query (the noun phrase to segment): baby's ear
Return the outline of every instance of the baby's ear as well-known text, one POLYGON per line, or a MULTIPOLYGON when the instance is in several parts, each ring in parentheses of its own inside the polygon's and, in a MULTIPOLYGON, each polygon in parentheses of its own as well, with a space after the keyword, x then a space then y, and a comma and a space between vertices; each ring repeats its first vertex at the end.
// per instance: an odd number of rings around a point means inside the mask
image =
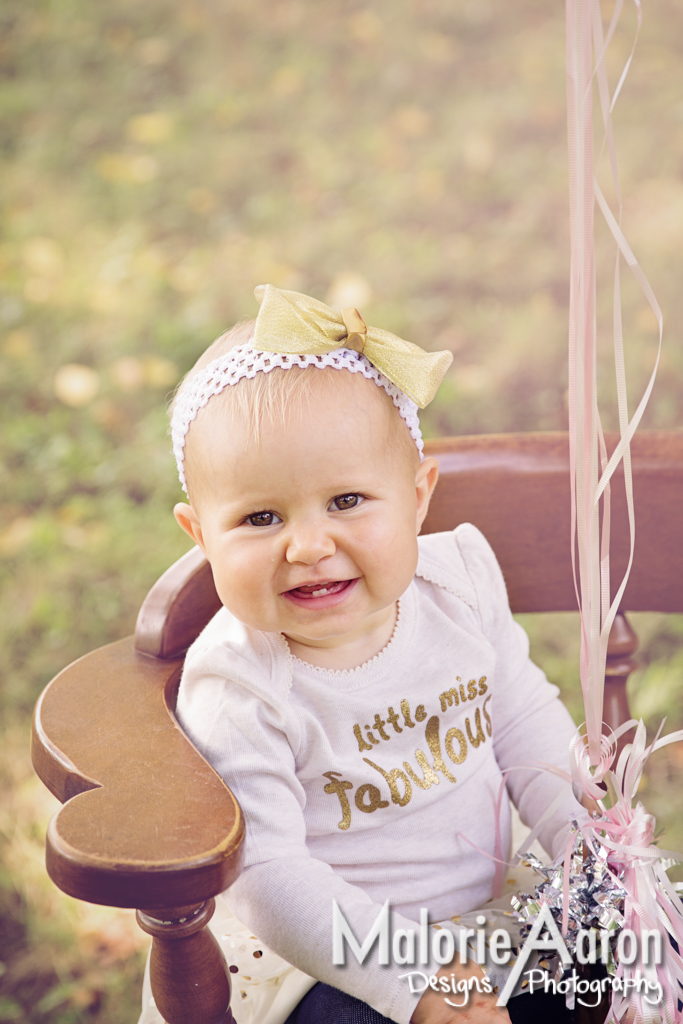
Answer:
POLYGON ((193 540, 202 550, 206 554, 202 531, 199 519, 195 511, 191 505, 184 503, 178 503, 174 508, 174 515, 179 525, 193 540))
POLYGON ((427 457, 421 462, 416 474, 415 480, 417 503, 417 533, 419 533, 428 511, 430 500, 439 477, 439 464, 437 458, 427 457))

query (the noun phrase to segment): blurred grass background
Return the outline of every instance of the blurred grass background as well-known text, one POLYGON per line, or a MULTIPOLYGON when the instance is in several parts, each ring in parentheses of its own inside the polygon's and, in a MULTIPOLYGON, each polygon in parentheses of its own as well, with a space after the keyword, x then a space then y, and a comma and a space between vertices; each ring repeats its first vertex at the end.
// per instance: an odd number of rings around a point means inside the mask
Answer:
MULTIPOLYGON (((62 666, 89 650, 130 632, 148 586, 188 547, 170 512, 180 493, 169 451, 164 406, 169 391, 214 335, 256 310, 252 287, 265 281, 361 309, 369 320, 426 346, 453 350, 454 366, 423 422, 428 434, 565 428, 568 244, 562 4, 535 0, 163 0, 108 0, 0 0, 0 417, 0 688, 3 737, 0 753, 0 1021, 127 1024, 136 1021, 145 941, 129 913, 82 905, 59 894, 43 873, 43 832, 56 803, 31 773, 26 746, 31 709, 42 687, 62 666)), ((672 0, 652 0, 637 55, 615 116, 624 186, 626 232, 655 288, 669 328, 659 380, 644 426, 679 429, 683 396, 681 245, 683 241, 683 8, 672 0)), ((653 725, 666 713, 671 727, 681 724, 681 620, 633 616, 642 641, 642 668, 632 680, 633 707, 653 725)), ((567 615, 525 619, 535 654, 580 719, 576 618, 567 615)), ((680 784, 683 757, 676 746, 658 754, 644 785, 645 801, 666 828, 665 846, 683 848, 680 784)), ((640 394, 654 362, 655 319, 626 279, 624 300, 631 398, 640 394)), ((599 228, 601 399, 607 427, 615 425, 609 334, 613 251, 599 228)), ((613 44, 612 81, 630 50, 635 17, 628 9, 613 44)))

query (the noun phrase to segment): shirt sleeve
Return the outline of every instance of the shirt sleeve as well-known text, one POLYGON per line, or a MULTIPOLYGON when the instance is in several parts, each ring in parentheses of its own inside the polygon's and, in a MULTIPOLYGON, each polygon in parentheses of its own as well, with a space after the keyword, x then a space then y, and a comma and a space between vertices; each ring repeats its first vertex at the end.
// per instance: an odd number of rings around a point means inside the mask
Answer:
POLYGON ((496 758, 502 771, 507 772, 507 788, 523 822, 534 828, 555 799, 563 792, 567 795, 542 827, 538 838, 545 850, 554 858, 562 851, 571 819, 586 820, 587 813, 574 797, 569 783, 536 766, 557 767, 569 772, 569 744, 577 728, 560 699, 558 688, 548 682, 542 670, 530 660, 528 636, 512 617, 503 576, 492 549, 481 533, 470 524, 455 530, 455 538, 476 592, 482 629, 496 651, 497 659, 492 701, 492 716, 496 758))
MULTIPOLYGON (((377 944, 361 965, 347 946, 345 967, 333 965, 332 908, 335 899, 361 946, 383 908, 374 902, 360 889, 346 882, 327 864, 311 856, 307 847, 304 817, 305 793, 295 773, 295 758, 300 740, 295 719, 285 698, 279 700, 267 687, 267 679, 242 685, 233 681, 244 674, 238 659, 231 659, 226 651, 212 651, 196 656, 183 675, 177 710, 179 721, 192 741, 234 792, 246 816, 245 868, 225 895, 233 911, 270 949, 307 974, 355 996, 398 1024, 408 1024, 418 999, 399 976, 412 968, 395 965, 378 966, 377 944)), ((417 929, 417 924, 392 913, 391 928, 417 929)))

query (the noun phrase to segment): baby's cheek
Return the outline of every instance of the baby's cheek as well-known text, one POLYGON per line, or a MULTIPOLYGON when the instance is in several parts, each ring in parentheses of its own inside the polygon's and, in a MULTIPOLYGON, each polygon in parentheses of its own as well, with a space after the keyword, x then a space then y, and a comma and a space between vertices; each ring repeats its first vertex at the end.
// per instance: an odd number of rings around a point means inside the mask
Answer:
POLYGON ((264 582, 263 568, 257 564, 257 559, 230 551, 223 557, 219 568, 212 566, 219 596, 226 607, 241 620, 248 621, 259 609, 263 609, 264 593, 264 582))
POLYGON ((417 566, 418 552, 416 534, 401 528, 390 530, 378 531, 377 536, 373 538, 368 538, 366 578, 372 587, 393 600, 405 591, 413 578, 417 566))

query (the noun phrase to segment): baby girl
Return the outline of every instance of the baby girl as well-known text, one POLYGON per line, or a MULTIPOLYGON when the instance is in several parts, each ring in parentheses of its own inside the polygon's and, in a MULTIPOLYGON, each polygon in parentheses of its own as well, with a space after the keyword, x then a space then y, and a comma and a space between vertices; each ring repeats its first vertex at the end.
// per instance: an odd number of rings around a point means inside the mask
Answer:
POLYGON ((235 793, 247 818, 244 870, 227 895, 231 909, 267 947, 318 981, 290 1016, 290 1022, 435 1024, 533 1019, 538 996, 518 996, 504 1009, 478 965, 457 954, 458 918, 491 899, 497 856, 506 855, 510 840, 509 802, 496 809, 503 774, 508 768, 507 789, 524 822, 534 827, 554 801, 538 835, 548 853, 558 854, 576 804, 565 782, 527 765, 540 762, 565 767, 573 725, 554 688, 528 658, 528 639, 512 618, 500 569, 484 537, 472 526, 418 538, 439 473, 436 459, 423 457, 416 407, 430 401, 450 361, 449 353, 429 353, 365 323, 356 309, 337 313, 315 300, 268 285, 256 290, 262 304, 257 321, 240 325, 213 343, 184 381, 174 404, 172 433, 180 474, 191 504, 176 505, 176 520, 207 555, 223 607, 189 650, 179 694, 177 716, 190 737, 235 793), (385 964, 375 948, 361 961, 348 950, 344 966, 334 963, 333 918, 363 943, 389 900, 394 951, 385 964), (409 938, 426 913, 447 932, 445 963, 423 966, 409 938), (473 978, 468 1002, 431 987, 410 985, 405 975, 413 969, 449 979, 473 978))

